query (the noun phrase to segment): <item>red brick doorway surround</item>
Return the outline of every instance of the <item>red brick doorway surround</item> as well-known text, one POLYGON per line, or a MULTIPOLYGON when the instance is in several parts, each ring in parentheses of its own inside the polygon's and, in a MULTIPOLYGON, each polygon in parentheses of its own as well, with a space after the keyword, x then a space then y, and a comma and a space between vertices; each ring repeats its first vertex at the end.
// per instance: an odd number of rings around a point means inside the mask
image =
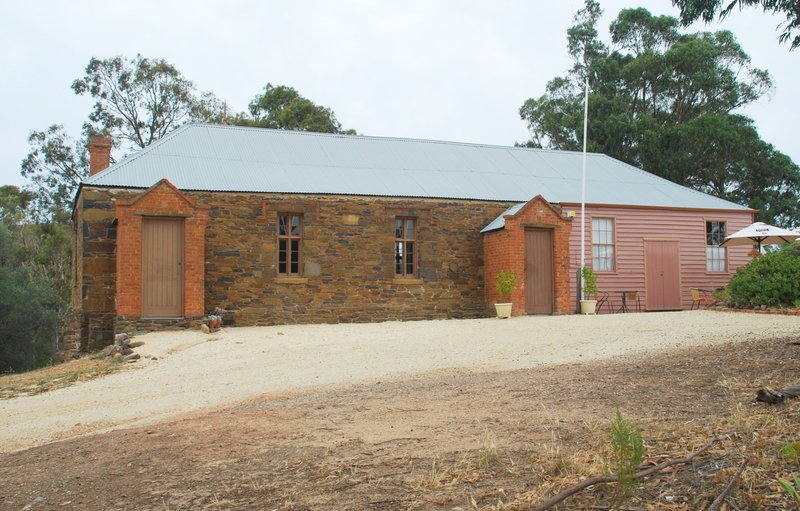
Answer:
POLYGON ((569 240, 572 228, 572 218, 565 218, 559 209, 545 200, 541 195, 537 195, 523 206, 516 214, 504 216, 505 227, 484 234, 485 286, 486 290, 487 308, 493 309, 493 304, 499 302, 501 298, 495 286, 497 274, 503 270, 513 271, 517 276, 516 288, 509 297, 513 304, 512 315, 521 315, 526 313, 525 292, 525 229, 551 229, 553 234, 553 263, 555 279, 553 313, 557 315, 571 313, 570 300, 570 261, 569 240))
POLYGON ((117 235, 116 274, 117 278, 116 293, 116 315, 118 320, 133 320, 141 317, 142 309, 142 221, 144 217, 184 218, 184 315, 186 319, 204 317, 204 269, 205 229, 209 221, 209 206, 198 205, 166 179, 162 179, 137 197, 129 201, 120 201, 116 202, 117 235))

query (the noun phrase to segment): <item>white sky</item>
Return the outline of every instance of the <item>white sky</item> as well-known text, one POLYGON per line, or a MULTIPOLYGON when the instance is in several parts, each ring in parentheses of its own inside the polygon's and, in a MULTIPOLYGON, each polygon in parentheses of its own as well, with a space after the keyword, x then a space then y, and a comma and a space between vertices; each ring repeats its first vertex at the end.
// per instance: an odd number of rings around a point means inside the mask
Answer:
MULTIPOLYGON (((316 103, 332 108, 344 128, 356 128, 360 134, 508 145, 528 138, 526 127, 516 112, 527 98, 543 95, 547 81, 564 73, 572 64, 566 50, 566 31, 582 0, 551 2, 525 0, 465 1, 408 0, 402 1, 171 1, 121 0, 106 2, 78 0, 26 1, 0 0, 0 184, 25 184, 19 173, 20 163, 28 151, 27 136, 30 131, 62 123, 76 139, 93 103, 90 97, 74 95, 69 85, 82 75, 89 59, 115 56, 163 58, 174 65, 202 91, 212 91, 239 112, 268 83, 291 86, 316 103)), ((800 113, 798 94, 800 52, 778 44, 775 28, 783 19, 749 8, 721 24, 697 25, 690 31, 731 29, 758 68, 770 70, 776 86, 771 102, 765 98, 742 111, 755 120, 762 138, 800 163, 797 123, 800 113)), ((605 13, 598 29, 608 43, 607 27, 622 7, 646 7, 654 14, 679 15, 669 0, 600 0, 605 13)))

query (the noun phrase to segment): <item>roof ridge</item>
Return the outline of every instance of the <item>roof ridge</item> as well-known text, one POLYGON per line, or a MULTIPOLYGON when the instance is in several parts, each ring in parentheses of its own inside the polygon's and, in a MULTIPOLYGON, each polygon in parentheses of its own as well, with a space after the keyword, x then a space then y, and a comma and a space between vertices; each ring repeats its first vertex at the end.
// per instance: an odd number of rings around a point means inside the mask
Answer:
MULTIPOLYGON (((556 149, 534 148, 481 143, 451 141, 389 136, 361 135, 351 135, 340 133, 330 133, 295 130, 288 130, 247 126, 239 126, 204 123, 191 123, 183 126, 192 126, 219 129, 226 129, 250 131, 278 133, 291 136, 300 136, 342 138, 357 140, 376 140, 420 143, 450 145, 504 149, 538 152, 555 153, 574 154, 574 151, 556 149)), ((589 152, 586 154, 603 154, 601 153, 589 152)))
MULTIPOLYGON (((541 193, 552 203, 571 203, 580 199, 580 152, 393 137, 359 136, 189 122, 81 183, 91 186, 147 187, 164 176, 181 188, 188 190, 347 194, 371 196, 405 196, 507 201, 522 201, 541 193)), ((590 157, 590 171, 595 173, 598 186, 588 198, 592 203, 627 204, 748 210, 745 206, 669 181, 630 164, 600 153, 587 153, 590 157), (635 185, 628 190, 619 187, 623 182, 635 185)))

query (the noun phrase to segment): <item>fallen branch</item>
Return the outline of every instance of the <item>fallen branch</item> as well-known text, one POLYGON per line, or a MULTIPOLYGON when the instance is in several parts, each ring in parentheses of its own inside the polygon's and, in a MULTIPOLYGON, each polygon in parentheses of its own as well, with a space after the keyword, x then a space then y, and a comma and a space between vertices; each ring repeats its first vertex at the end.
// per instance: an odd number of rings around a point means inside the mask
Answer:
MULTIPOLYGON (((585 480, 573 486, 566 489, 550 499, 532 508, 532 511, 543 511, 559 503, 569 497, 587 488, 596 484, 611 482, 616 482, 620 479, 616 473, 604 476, 596 476, 585 480)), ((723 436, 713 436, 708 443, 687 457, 673 460, 669 460, 649 468, 637 472, 633 477, 639 479, 649 476, 671 466, 690 463, 695 457, 706 451, 716 442, 727 439, 735 435, 735 431, 723 436)))
POLYGON ((782 402, 788 398, 800 397, 800 384, 790 386, 786 387, 777 390, 773 390, 766 388, 759 389, 757 392, 756 401, 773 404, 782 402))
POLYGON ((739 468, 723 491, 712 503, 706 511, 719 511, 725 499, 732 489, 736 482, 739 478, 748 463, 748 459, 745 458, 739 468))

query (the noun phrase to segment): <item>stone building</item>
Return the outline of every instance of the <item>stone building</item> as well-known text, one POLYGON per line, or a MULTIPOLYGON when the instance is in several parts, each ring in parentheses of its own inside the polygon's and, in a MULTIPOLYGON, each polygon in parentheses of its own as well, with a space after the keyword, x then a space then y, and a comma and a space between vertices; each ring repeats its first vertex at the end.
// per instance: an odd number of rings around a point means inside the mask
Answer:
MULTIPOLYGON (((516 313, 566 314, 575 311, 578 256, 581 155, 576 153, 430 141, 338 135, 194 124, 180 128, 158 142, 109 167, 110 140, 93 139, 91 175, 81 186, 74 204, 75 250, 72 333, 67 338, 66 350, 92 350, 111 343, 116 331, 193 327, 218 306, 231 312, 227 319, 237 325, 356 322, 480 317, 491 315, 497 296, 493 283, 498 270, 509 269, 521 277, 513 297, 516 313)), ((597 256, 601 285, 610 291, 635 286, 654 297, 664 293, 653 286, 657 277, 646 278, 645 257, 647 242, 673 241, 688 258, 678 257, 678 302, 652 302, 651 310, 683 308, 689 287, 713 278, 720 285, 736 267, 746 261, 746 249, 719 252, 705 231, 750 224, 752 210, 679 186, 602 155, 589 154, 587 169, 587 265, 597 256), (680 228, 672 225, 677 218, 688 223, 680 228)))

